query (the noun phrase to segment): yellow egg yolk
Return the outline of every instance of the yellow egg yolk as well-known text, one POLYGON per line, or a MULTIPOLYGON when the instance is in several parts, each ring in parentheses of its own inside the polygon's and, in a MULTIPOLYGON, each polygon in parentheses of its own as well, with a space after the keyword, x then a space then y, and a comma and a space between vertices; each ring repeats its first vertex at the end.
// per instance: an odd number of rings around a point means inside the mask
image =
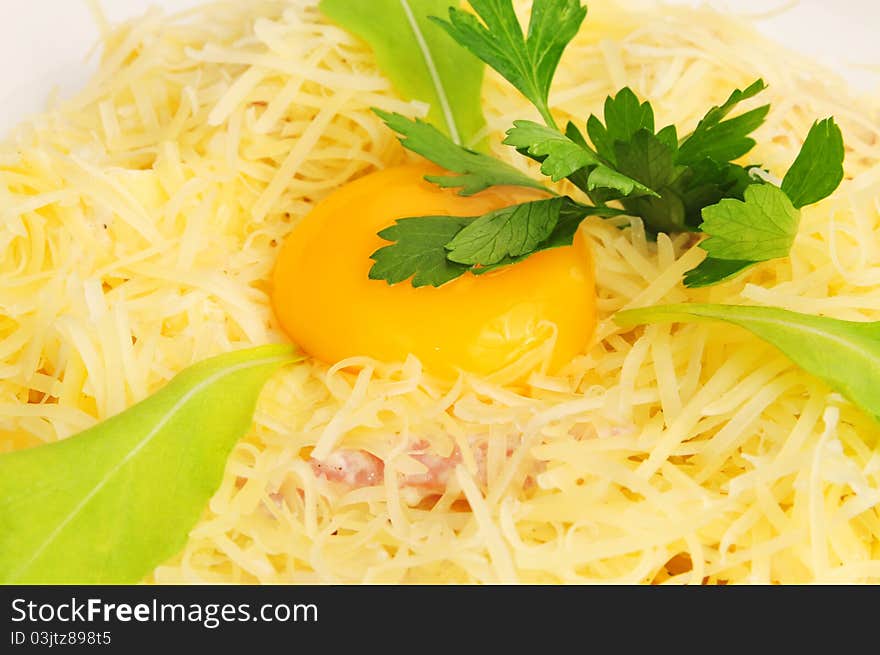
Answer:
POLYGON ((402 166, 371 174, 339 189, 323 201, 295 227, 281 249, 274 274, 272 299, 275 313, 285 333, 307 353, 330 364, 363 354, 387 362, 402 361, 411 353, 420 359, 427 371, 446 378, 465 371, 486 375, 498 371, 551 338, 555 338, 550 367, 554 370, 584 350, 594 330, 596 297, 592 259, 587 241, 578 233, 573 246, 540 252, 520 263, 478 276, 469 273, 442 286, 413 288, 409 281, 393 285, 369 278, 373 252, 390 244, 376 234, 402 218, 433 215, 473 216, 541 197, 537 192, 511 188, 493 188, 467 198, 424 181, 425 167, 402 166))

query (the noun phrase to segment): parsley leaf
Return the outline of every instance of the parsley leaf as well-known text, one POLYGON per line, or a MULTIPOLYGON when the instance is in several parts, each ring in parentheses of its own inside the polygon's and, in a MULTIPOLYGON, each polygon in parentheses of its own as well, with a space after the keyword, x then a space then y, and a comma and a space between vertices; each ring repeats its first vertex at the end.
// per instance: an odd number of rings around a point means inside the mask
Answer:
POLYGON ((745 155, 755 146, 756 142, 749 135, 764 123, 770 108, 768 104, 728 120, 723 120, 740 103, 755 96, 767 88, 760 78, 745 90, 735 90, 723 105, 712 108, 700 122, 694 132, 682 142, 679 152, 679 162, 685 164, 691 163, 707 157, 720 162, 727 162, 745 155))
POLYGON ((747 187, 755 182, 750 173, 750 169, 731 163, 720 163, 708 157, 691 164, 678 183, 683 190, 682 197, 685 207, 686 223, 690 229, 696 229, 701 225, 703 208, 716 204, 725 198, 733 198, 741 200, 747 187))
MULTIPOLYGON (((577 133, 573 138, 554 129, 531 121, 514 121, 514 127, 508 131, 504 144, 513 146, 542 163, 541 171, 555 182, 565 178, 570 178, 583 169, 590 168, 585 178, 574 178, 573 182, 587 192, 600 188, 607 188, 618 192, 622 196, 656 195, 652 190, 635 180, 607 166, 599 156, 586 145, 582 137, 577 133)), ((572 133, 574 126, 569 126, 568 134, 572 133)))
POLYGON ((692 288, 704 287, 730 280, 756 264, 789 255, 791 247, 797 234, 801 215, 783 191, 774 185, 756 183, 746 188, 743 201, 732 199, 726 199, 703 210, 704 221, 702 229, 710 237, 699 245, 709 253, 709 257, 685 276, 685 285, 692 288))
POLYGON ((764 123, 771 106, 767 105, 722 122, 717 126, 695 133, 680 146, 680 161, 684 163, 691 162, 703 157, 709 157, 718 161, 730 161, 743 156, 752 150, 756 143, 749 135, 764 123))
MULTIPOLYGON (((820 201, 828 196, 839 186, 844 174, 842 166, 845 154, 842 135, 833 118, 814 123, 796 160, 788 172, 780 189, 772 185, 755 185, 745 188, 745 202, 737 205, 735 200, 724 200, 703 210, 704 222, 702 228, 711 237, 700 245, 710 253, 710 257, 685 276, 685 285, 692 288, 707 286, 730 279, 757 263, 788 255, 796 235, 800 219, 800 208, 820 201)), ((748 176, 748 170, 737 171, 732 168, 730 194, 743 184, 743 175, 748 176)))
POLYGON ((631 213, 642 218, 649 232, 679 232, 688 230, 686 210, 682 192, 675 184, 685 170, 675 164, 675 151, 669 144, 644 127, 634 134, 629 142, 615 142, 617 166, 622 173, 637 180, 642 184, 656 190, 654 197, 629 197, 621 200, 624 207, 631 213))
POLYGON ((374 108, 374 112, 382 118, 390 128, 402 135, 401 142, 405 147, 448 170, 460 174, 453 176, 427 176, 426 179, 444 188, 461 188, 460 195, 469 196, 496 185, 507 185, 527 187, 547 191, 542 185, 510 165, 488 156, 457 145, 435 127, 421 120, 413 120, 396 113, 388 113, 374 108))
POLYGON ((746 189, 743 200, 727 199, 703 210, 703 231, 711 237, 700 245, 715 259, 733 260, 763 261, 788 256, 800 224, 800 214, 786 194, 779 188, 770 184, 753 184, 746 189))
POLYGON ((511 0, 470 0, 470 4, 483 23, 476 16, 455 7, 450 8, 449 21, 439 21, 455 40, 502 75, 537 107, 548 126, 556 127, 548 105, 549 90, 561 57, 566 47, 578 32, 588 10, 577 0, 534 0, 527 37, 523 33, 511 0))
POLYGON ((644 220, 646 229, 653 234, 660 232, 700 231, 703 208, 727 198, 742 199, 745 188, 753 182, 747 168, 734 164, 730 160, 742 155, 755 144, 747 135, 762 122, 766 113, 766 107, 725 121, 739 103, 754 96, 766 87, 760 79, 746 89, 734 91, 725 103, 709 110, 693 133, 679 144, 676 127, 671 124, 655 133, 655 116, 650 103, 640 101, 631 89, 625 88, 605 101, 604 123, 597 117, 591 116, 587 124, 589 134, 597 153, 615 166, 618 173, 635 180, 656 192, 656 197, 629 197, 611 192, 607 189, 587 189, 590 196, 597 204, 620 199, 626 209, 644 220))
POLYGON ((567 197, 563 197, 519 205, 490 213, 475 219, 446 246, 450 256, 473 266, 471 273, 480 274, 521 261, 538 252, 571 245, 580 223, 588 216, 598 216, 608 218, 622 215, 627 212, 611 208, 586 206, 576 202, 567 197), (547 233, 550 225, 554 225, 545 238, 539 240, 541 234, 547 233))
POLYGON ((586 167, 599 165, 601 161, 597 155, 588 148, 579 144, 557 130, 526 120, 514 121, 514 127, 509 130, 503 143, 525 151, 542 161, 541 172, 550 177, 555 183, 586 167))
POLYGON ((469 0, 476 15, 451 7, 448 22, 435 19, 455 40, 501 74, 535 104, 546 124, 516 120, 503 142, 541 164, 541 172, 555 182, 567 179, 585 193, 595 206, 586 206, 551 192, 512 166, 455 144, 432 126, 397 115, 378 112, 401 136, 404 146, 452 172, 426 178, 442 187, 461 187, 460 195, 471 195, 495 185, 514 185, 542 189, 555 197, 503 209, 472 219, 430 217, 406 219, 382 234, 397 242, 377 252, 371 276, 394 281, 413 276, 413 284, 441 284, 468 271, 479 274, 521 261, 537 251, 570 244, 580 222, 588 215, 613 216, 623 213, 641 218, 648 233, 703 232, 709 237, 700 244, 710 256, 685 277, 688 287, 706 286, 731 278, 759 262, 788 255, 799 227, 801 207, 829 196, 843 178, 844 147, 840 131, 832 119, 817 122, 780 188, 754 178, 752 168, 734 162, 754 148, 753 132, 765 122, 769 104, 729 117, 740 104, 760 94, 767 87, 760 79, 744 89, 734 89, 725 102, 708 110, 693 132, 681 140, 674 124, 656 131, 654 108, 627 87, 606 99, 603 119, 590 115, 585 135, 570 121, 564 132, 558 129, 547 104, 551 82, 562 55, 586 16, 586 9, 576 0, 534 0, 528 33, 524 35, 511 0, 469 0), (608 207, 609 202, 619 202, 623 210, 608 207))
POLYGON ((728 260, 716 259, 709 257, 697 267, 686 274, 684 280, 685 286, 689 288, 700 288, 710 286, 731 279, 760 262, 750 261, 728 260))
POLYGON ((482 275, 500 268, 518 263, 539 252, 572 245, 576 233, 582 222, 586 216, 598 216, 609 218, 621 215, 625 212, 609 208, 590 207, 567 201, 560 210, 556 226, 548 238, 537 246, 532 252, 516 257, 506 257, 494 265, 482 265, 471 270, 474 275, 482 275))
POLYGON ((582 221, 589 216, 596 216, 604 218, 611 218, 623 215, 627 212, 610 208, 585 206, 565 198, 559 213, 556 227, 548 238, 540 244, 536 251, 545 250, 572 245, 576 233, 582 221))
POLYGON ((413 286, 440 286, 468 272, 479 275, 519 262, 540 251, 571 245, 578 228, 585 217, 592 215, 607 217, 617 216, 625 213, 614 208, 584 206, 566 197, 557 197, 508 207, 477 217, 430 216, 400 219, 392 226, 381 232, 379 236, 394 243, 378 250, 371 256, 375 263, 370 272, 370 278, 394 284, 412 278, 413 286))
POLYGON ((594 202, 601 204, 614 200, 622 200, 627 210, 643 218, 649 231, 656 232, 666 229, 680 229, 683 224, 682 202, 676 197, 663 197, 669 194, 664 189, 679 173, 674 164, 674 156, 678 146, 675 127, 671 126, 654 135, 654 111, 649 102, 642 103, 631 89, 624 88, 615 96, 608 96, 604 109, 605 125, 597 116, 591 116, 587 123, 587 131, 598 154, 611 165, 607 168, 594 171, 585 190, 594 202), (622 181, 627 179, 637 181, 635 189, 628 188, 622 181))
POLYGON ((615 158, 619 170, 632 177, 651 188, 660 189, 670 184, 679 173, 675 164, 675 154, 668 144, 662 141, 648 129, 640 129, 627 141, 617 141, 615 145, 615 158))
POLYGON ((605 125, 595 116, 591 116, 587 124, 588 133, 598 153, 603 157, 611 162, 616 163, 616 142, 629 143, 637 132, 644 130, 654 133, 654 111, 649 102, 640 103, 636 95, 630 88, 626 87, 619 92, 616 97, 609 96, 606 101, 604 111, 605 125))
POLYGON ((723 105, 714 107, 706 114, 700 124, 705 129, 711 128, 719 124, 738 105, 742 102, 756 96, 760 93, 766 90, 767 86, 762 79, 758 79, 744 90, 736 90, 732 92, 728 99, 723 105))
POLYGON ((649 196, 660 197, 657 193, 648 187, 629 177, 604 165, 600 165, 589 174, 586 191, 591 192, 602 190, 613 193, 620 197, 632 197, 649 196))
POLYGON ((844 175, 843 165, 845 150, 841 130, 831 118, 814 123, 796 160, 784 178, 782 188, 797 208, 817 203, 830 195, 835 191, 843 179, 844 175))
POLYGON ((411 278, 413 287, 430 286, 437 287, 464 274, 470 267, 450 261, 447 257, 446 244, 473 219, 448 216, 428 216, 402 219, 378 234, 382 238, 396 243, 380 249, 370 256, 375 262, 369 273, 370 279, 385 280, 390 284, 395 284, 411 278))
POLYGON ((677 128, 673 125, 669 125, 657 132, 656 136, 660 141, 668 146, 673 151, 677 152, 679 147, 678 143, 677 128))
POLYGON ((451 240, 446 246, 448 259, 461 264, 489 266, 494 265, 508 257, 519 257, 533 252, 538 245, 550 237, 557 224, 563 203, 572 202, 561 197, 520 204, 488 213, 474 220, 451 240))

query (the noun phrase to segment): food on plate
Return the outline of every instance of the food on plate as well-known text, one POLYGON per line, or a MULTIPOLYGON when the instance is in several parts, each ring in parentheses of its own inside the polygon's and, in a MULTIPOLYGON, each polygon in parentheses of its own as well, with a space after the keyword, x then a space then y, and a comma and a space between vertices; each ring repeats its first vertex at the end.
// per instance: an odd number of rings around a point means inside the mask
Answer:
POLYGON ((878 450, 880 331, 880 104, 856 95, 833 73, 766 40, 743 20, 701 9, 565 0, 406 0, 262 0, 212 4, 168 18, 156 12, 105 31, 99 70, 81 93, 17 128, 0 154, 0 582, 305 583, 752 583, 875 582, 880 578, 880 457, 878 450))

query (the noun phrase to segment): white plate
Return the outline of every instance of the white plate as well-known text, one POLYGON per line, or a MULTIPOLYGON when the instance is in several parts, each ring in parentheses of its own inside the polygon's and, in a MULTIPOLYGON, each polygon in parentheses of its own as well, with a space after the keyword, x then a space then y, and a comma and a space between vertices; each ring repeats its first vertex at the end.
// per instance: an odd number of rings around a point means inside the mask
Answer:
MULTIPOLYGON (((7 17, 0 31, 0 134, 29 114, 41 110, 50 91, 57 86, 64 95, 82 85, 92 69, 84 59, 98 37, 86 0, 0 0, 0 5, 7 17)), ((802 0, 785 12, 760 21, 760 28, 778 40, 844 72, 854 84, 864 89, 876 88, 880 79, 876 71, 854 68, 852 64, 880 65, 880 38, 876 35, 880 21, 880 2, 873 0, 802 0)), ((169 10, 181 10, 204 0, 104 0, 103 5, 107 16, 114 21, 138 15, 154 4, 169 10)), ((709 0, 708 4, 735 12, 764 13, 791 3, 784 0, 709 0)), ((700 0, 673 0, 681 3, 701 4, 700 0)))

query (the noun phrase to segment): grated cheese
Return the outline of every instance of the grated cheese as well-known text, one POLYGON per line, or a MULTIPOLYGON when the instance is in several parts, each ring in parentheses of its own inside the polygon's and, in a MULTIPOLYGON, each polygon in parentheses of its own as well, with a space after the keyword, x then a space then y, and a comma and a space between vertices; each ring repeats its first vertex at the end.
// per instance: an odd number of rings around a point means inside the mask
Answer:
MULTIPOLYGON (((311 361, 278 375, 265 390, 250 434, 234 449, 223 483, 182 553, 156 570, 147 582, 312 583, 316 582, 737 583, 880 582, 880 461, 875 423, 747 333, 716 325, 658 326, 623 334, 610 317, 624 307, 696 301, 763 304, 854 320, 880 320, 880 103, 855 97, 836 75, 759 37, 749 24, 701 9, 646 6, 632 11, 608 0, 593 2, 585 28, 567 52, 550 100, 562 119, 581 121, 624 83, 653 102, 660 123, 692 128, 707 108, 762 75, 773 107, 754 156, 779 177, 791 162, 814 117, 835 114, 847 137, 847 180, 834 196, 807 211, 791 257, 754 268, 736 282, 707 290, 685 290, 680 277, 704 257, 688 234, 648 239, 640 220, 588 220, 583 229, 595 247, 601 323, 593 346, 556 375, 545 370, 553 329, 542 347, 487 380, 464 375, 451 385, 431 379, 414 358, 398 363, 357 358, 330 367, 311 361), (382 462, 382 482, 358 488, 351 469, 337 482, 316 470, 309 458, 362 468, 382 462), (404 480, 429 478, 435 466, 447 466, 449 484, 434 492, 405 485, 404 480)), ((408 157, 369 107, 423 116, 427 107, 397 99, 363 44, 323 19, 311 0, 217 2, 167 18, 156 11, 112 29, 94 2, 105 50, 98 73, 81 94, 22 125, 0 149, 0 452, 65 438, 139 401, 194 361, 237 348, 281 340, 268 303, 268 281, 278 243, 316 203, 346 181, 408 157)), ((500 136, 513 119, 530 117, 535 110, 492 72, 483 91, 490 139, 504 159, 500 136)))

